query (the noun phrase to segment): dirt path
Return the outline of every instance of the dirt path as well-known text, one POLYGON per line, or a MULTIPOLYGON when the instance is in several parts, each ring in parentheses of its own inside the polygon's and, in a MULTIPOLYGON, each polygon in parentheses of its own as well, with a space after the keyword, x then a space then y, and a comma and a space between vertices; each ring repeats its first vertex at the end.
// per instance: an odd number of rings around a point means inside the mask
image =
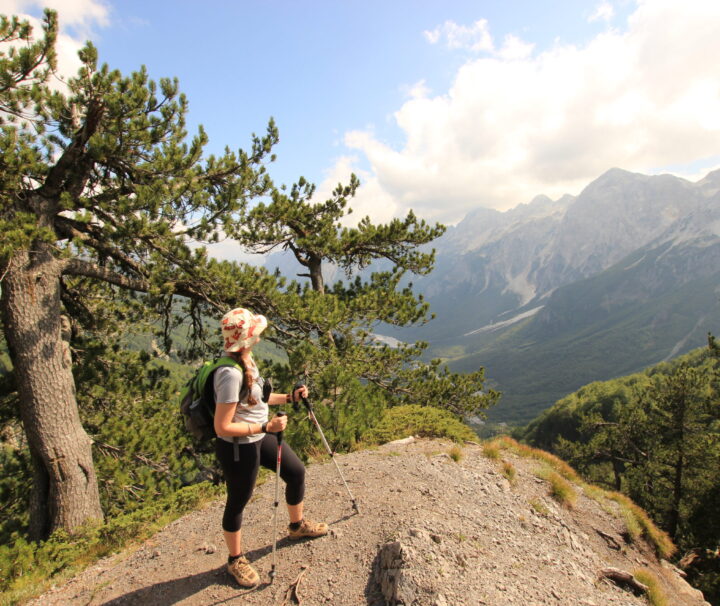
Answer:
MULTIPOLYGON (((559 507, 548 495, 548 485, 533 474, 538 463, 503 454, 517 469, 517 481, 511 485, 499 472, 500 463, 486 459, 478 445, 465 445, 460 463, 447 456, 452 444, 436 440, 417 440, 409 444, 393 444, 336 458, 362 511, 357 515, 331 461, 308 467, 307 518, 329 522, 332 531, 324 538, 295 542, 282 537, 277 544, 277 579, 270 585, 274 481, 259 487, 247 508, 243 525, 246 554, 261 575, 261 585, 251 590, 240 590, 225 570, 226 553, 220 527, 222 501, 179 519, 137 548, 103 560, 70 581, 30 603, 41 605, 215 605, 219 604, 381 606, 387 602, 433 606, 523 605, 645 606, 648 601, 597 577, 599 569, 611 566, 629 571, 646 566, 654 569, 672 596, 670 604, 703 605, 694 593, 681 594, 676 573, 660 565, 647 547, 638 548, 622 543, 623 524, 596 502, 581 495, 573 511, 559 507), (617 550, 598 531, 619 540, 617 550), (299 601, 289 592, 296 585, 299 601)), ((282 509, 279 525, 284 531, 288 515, 282 509)))

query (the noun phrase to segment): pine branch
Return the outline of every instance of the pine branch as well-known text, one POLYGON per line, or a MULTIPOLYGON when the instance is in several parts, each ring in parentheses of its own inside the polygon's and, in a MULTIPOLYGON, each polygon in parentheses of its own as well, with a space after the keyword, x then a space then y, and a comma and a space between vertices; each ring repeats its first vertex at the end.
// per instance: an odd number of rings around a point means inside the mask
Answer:
POLYGON ((133 453, 131 455, 126 449, 103 442, 94 439, 93 445, 97 447, 104 455, 113 457, 118 460, 122 456, 130 456, 137 461, 155 470, 163 473, 168 476, 172 475, 169 466, 164 463, 159 463, 142 454, 133 453))
POLYGON ((84 156, 89 139, 96 133, 99 126, 105 110, 103 103, 96 99, 89 101, 84 122, 58 160, 50 169, 42 186, 37 189, 37 194, 46 199, 55 199, 64 191, 68 191, 74 196, 79 196, 87 179, 91 165, 84 156))
POLYGON ((95 263, 79 258, 72 258, 65 260, 62 274, 82 276, 101 280, 120 287, 140 292, 149 292, 150 288, 150 283, 146 280, 142 278, 134 278, 124 275, 95 263))
POLYGON ((141 276, 143 275, 143 270, 141 264, 121 250, 100 239, 102 237, 98 228, 89 224, 78 222, 63 216, 56 216, 55 221, 56 229, 60 235, 69 239, 77 239, 101 254, 117 261, 122 265, 141 276), (95 232, 94 236, 86 232, 95 232))

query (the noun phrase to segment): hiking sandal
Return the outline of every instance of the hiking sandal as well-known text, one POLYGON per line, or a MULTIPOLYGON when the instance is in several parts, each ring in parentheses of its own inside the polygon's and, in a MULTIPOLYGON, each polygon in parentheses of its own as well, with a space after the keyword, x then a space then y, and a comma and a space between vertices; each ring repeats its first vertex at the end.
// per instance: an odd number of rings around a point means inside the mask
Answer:
POLYGON ((304 538, 313 538, 326 535, 328 531, 328 525, 325 523, 317 523, 306 520, 303 520, 299 528, 294 530, 290 528, 289 529, 288 537, 292 540, 296 540, 304 538))
POLYGON ((248 559, 242 555, 241 557, 231 563, 227 563, 227 569, 241 587, 249 588, 254 587, 259 583, 259 575, 250 564, 248 559))

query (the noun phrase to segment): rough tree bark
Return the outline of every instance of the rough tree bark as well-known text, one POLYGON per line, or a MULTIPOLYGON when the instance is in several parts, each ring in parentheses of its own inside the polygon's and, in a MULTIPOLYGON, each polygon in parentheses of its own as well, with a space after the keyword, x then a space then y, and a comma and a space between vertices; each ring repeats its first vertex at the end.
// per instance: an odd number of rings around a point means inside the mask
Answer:
POLYGON ((62 324, 60 295, 63 260, 54 258, 49 244, 39 244, 33 250, 17 251, 9 261, 2 283, 2 295, 0 299, 7 342, 16 373, 21 417, 29 443, 33 466, 34 481, 31 495, 30 531, 32 538, 41 539, 59 527, 72 531, 89 520, 103 518, 91 449, 92 441, 82 427, 76 403, 72 369, 65 354, 61 333, 62 324))

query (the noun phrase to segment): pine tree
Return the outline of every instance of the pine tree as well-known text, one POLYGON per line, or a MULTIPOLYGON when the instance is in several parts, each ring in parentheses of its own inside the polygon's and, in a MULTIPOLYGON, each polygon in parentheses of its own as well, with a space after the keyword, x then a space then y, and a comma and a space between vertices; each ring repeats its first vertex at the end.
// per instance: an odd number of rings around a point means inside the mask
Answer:
POLYGON ((651 511, 657 511, 663 519, 663 526, 674 539, 680 539, 690 514, 697 506, 697 495, 706 491, 717 478, 715 471, 720 463, 720 436, 713 429, 713 423, 720 419, 716 396, 710 388, 708 379, 713 370, 708 363, 697 369, 682 362, 671 374, 657 376, 648 390, 641 394, 640 405, 647 412, 646 439, 649 452, 647 464, 643 471, 642 487, 635 483, 631 487, 642 499, 644 505, 651 511))
MULTIPOLYGON (((288 192, 274 189, 270 202, 257 204, 228 232, 242 245, 257 253, 266 253, 280 249, 290 251, 302 269, 298 276, 308 278, 308 284, 289 287, 291 297, 283 300, 293 310, 294 327, 285 327, 284 345, 289 351, 291 365, 307 375, 315 375, 319 386, 325 384, 323 395, 346 394, 332 400, 345 402, 347 407, 358 406, 347 395, 358 391, 350 385, 358 380, 381 390, 392 404, 421 403, 443 407, 460 415, 478 412, 494 403, 499 394, 483 391, 484 370, 464 375, 451 373, 436 360, 428 364, 418 362, 426 348, 426 343, 383 345, 373 332, 384 325, 402 326, 428 320, 429 307, 404 279, 407 273, 425 275, 433 269, 435 250, 422 250, 446 230, 441 224, 429 225, 410 211, 404 219, 394 219, 384 224, 373 223, 369 217, 362 218, 355 227, 346 226, 346 218, 352 211, 348 206, 360 183, 353 174, 348 185, 338 184, 329 200, 315 202, 315 187, 302 178, 288 192), (343 269, 347 281, 336 280, 329 288, 325 283, 324 272, 329 266, 343 269), (379 262, 383 269, 367 275, 372 262, 379 262)), ((376 399, 371 390, 362 398, 368 401, 376 399)))
POLYGON ((341 220, 353 211, 347 209, 348 202, 355 194, 359 185, 357 177, 353 174, 348 185, 339 184, 333 192, 331 199, 316 204, 312 199, 316 187, 302 178, 292 187, 289 195, 280 190, 273 191, 272 202, 257 204, 231 233, 243 244, 255 252, 266 253, 279 248, 290 250, 298 262, 308 273, 298 275, 309 277, 314 291, 324 294, 323 264, 336 264, 350 276, 355 269, 364 269, 375 259, 387 259, 395 269, 426 275, 432 268, 434 251, 427 253, 419 251, 418 247, 430 242, 446 231, 442 225, 429 226, 410 211, 404 220, 396 219, 384 225, 374 225, 368 217, 363 218, 356 227, 342 227, 341 220))
POLYGON ((226 150, 222 156, 202 157, 207 138, 202 129, 189 141, 185 128, 186 100, 173 80, 150 81, 144 68, 128 76, 97 64, 97 52, 90 43, 79 53, 83 65, 64 91, 53 90, 47 82, 55 66, 56 14, 46 12, 43 38, 33 43, 30 25, 11 18, 0 21, 0 107, 5 111, 0 133, 0 262, 2 323, 13 367, 20 413, 32 460, 33 486, 30 502, 30 535, 40 539, 56 528, 71 530, 102 514, 90 440, 79 419, 69 348, 62 338, 63 316, 78 317, 117 313, 117 301, 130 301, 132 292, 141 293, 141 307, 167 312, 176 294, 201 302, 190 311, 223 310, 239 299, 262 312, 270 309, 278 280, 255 270, 209 260, 203 248, 191 250, 187 240, 210 241, 251 198, 266 194, 272 186, 264 168, 278 135, 272 121, 263 137, 253 136, 251 152, 226 150), (12 46, 18 38, 28 44, 12 46))
MULTIPOLYGON (((32 479, 30 495, 30 535, 42 539, 57 528, 71 531, 103 514, 90 438, 81 418, 96 439, 122 431, 100 405, 79 415, 78 400, 93 403, 95 377, 90 353, 74 351, 86 332, 102 336, 101 350, 128 336, 127 326, 137 327, 152 318, 161 318, 160 345, 169 350, 172 331, 182 324, 189 334, 184 354, 190 358, 217 345, 217 334, 205 322, 240 304, 270 317, 272 329, 267 334, 288 353, 289 361, 277 374, 289 383, 298 372, 315 378, 319 393, 331 403, 317 414, 332 428, 336 443, 351 446, 388 403, 418 403, 442 406, 459 415, 478 411, 494 402, 498 394, 483 391, 483 372, 455 376, 438 362, 419 363, 426 344, 381 345, 372 332, 380 322, 399 326, 425 320, 429 308, 404 280, 405 272, 426 273, 432 269, 434 253, 417 250, 443 232, 442 226, 429 226, 412 215, 379 226, 364 218, 355 229, 340 226, 347 202, 359 185, 354 178, 322 205, 309 204, 314 189, 302 179, 288 194, 275 188, 265 169, 279 135, 272 120, 263 136, 252 136, 250 151, 226 149, 221 156, 205 156, 206 136, 201 127, 191 139, 184 126, 188 104, 174 79, 150 80, 144 68, 127 76, 98 63, 96 49, 89 43, 80 53, 82 67, 61 91, 48 85, 55 68, 56 14, 47 11, 42 38, 33 42, 31 26, 14 18, 0 21, 0 111, 0 266, 2 327, 14 374, 3 381, 16 390, 17 398, 0 401, 0 414, 17 406, 27 442, 32 479), (212 260, 200 244, 215 241, 223 233, 260 252, 283 245, 293 252, 311 282, 304 286, 250 266, 212 260), (333 263, 347 271, 348 281, 326 286, 322 278, 323 263, 333 263), (353 274, 378 259, 390 266, 363 279, 353 274), (250 208, 257 198, 271 201, 250 208)), ((146 470, 130 471, 117 466, 118 486, 155 488, 160 480, 146 470)), ((118 447, 133 454, 147 449, 140 435, 129 435, 127 444, 95 444, 107 453, 118 447)))

